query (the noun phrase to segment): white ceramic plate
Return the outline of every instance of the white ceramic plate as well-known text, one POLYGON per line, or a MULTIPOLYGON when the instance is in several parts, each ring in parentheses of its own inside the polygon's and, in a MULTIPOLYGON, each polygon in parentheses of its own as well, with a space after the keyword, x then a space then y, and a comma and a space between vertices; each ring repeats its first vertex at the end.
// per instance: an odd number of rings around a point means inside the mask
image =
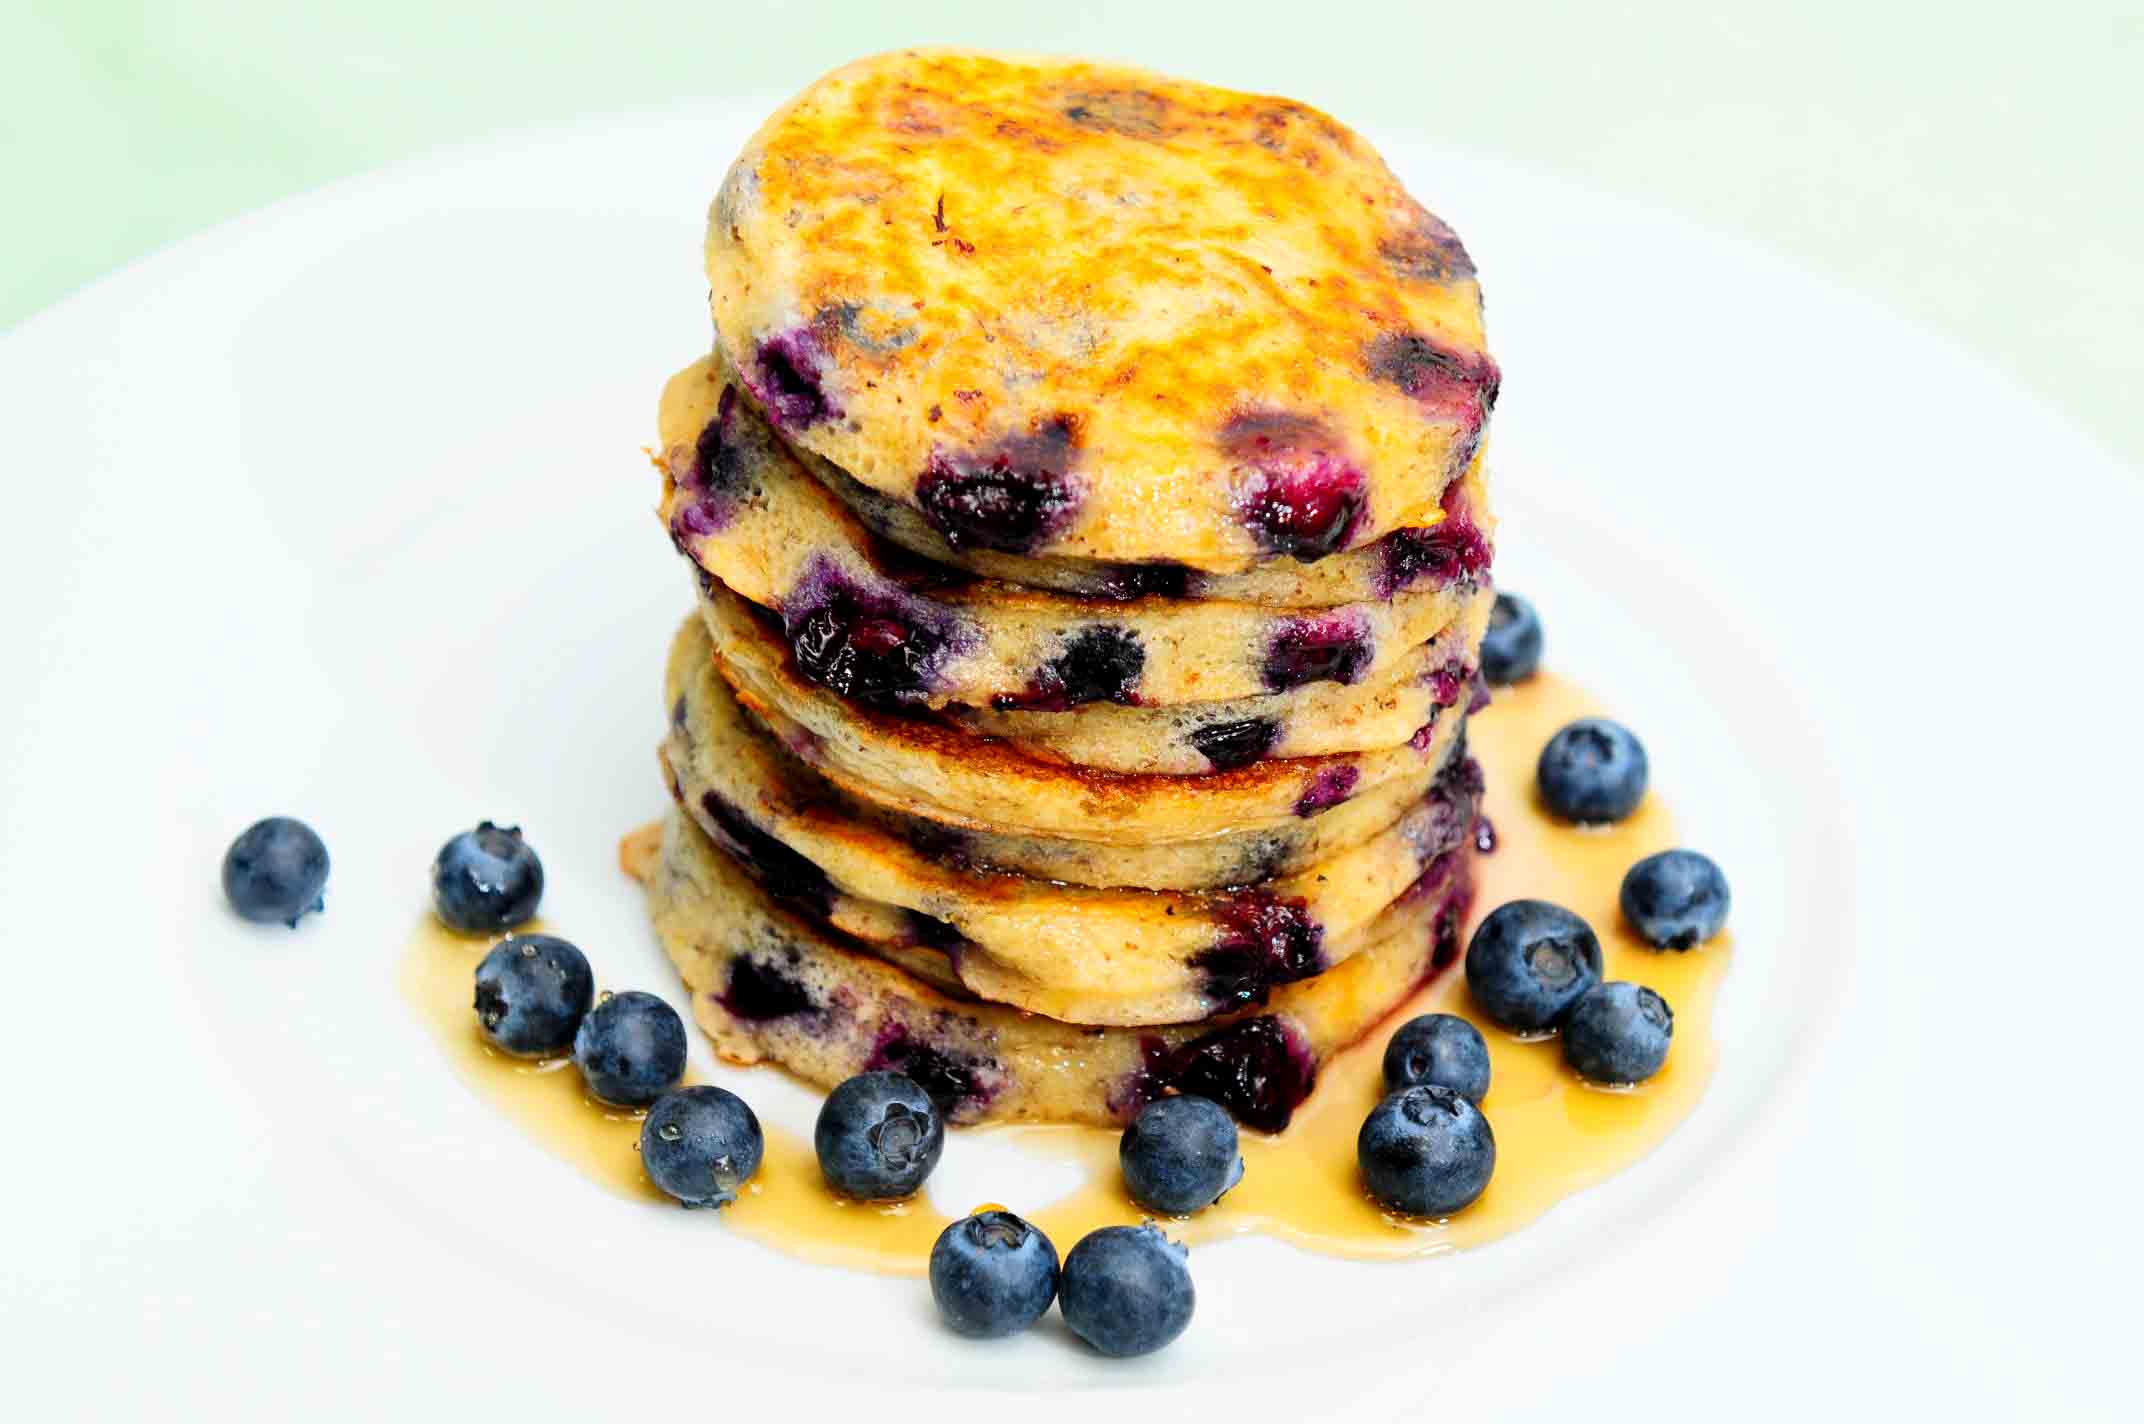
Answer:
MULTIPOLYGON (((1696 1116, 1647 1162, 1498 1246, 1397 1268, 1345 1264, 1254 1241, 1199 1252, 1200 1316, 1176 1348, 1130 1366, 1097 1362, 1055 1330, 989 1349, 940 1332, 922 1286, 806 1267, 731 1237, 705 1216, 628 1209, 521 1138, 455 1080, 394 989, 437 842, 482 816, 526 825, 552 877, 544 910, 594 954, 607 981, 678 993, 613 857, 620 832, 658 813, 659 659, 688 584, 650 515, 655 482, 641 456, 660 379, 706 343, 697 242, 703 203, 762 104, 600 122, 456 153, 284 204, 153 257, 26 325, 0 345, 8 513, 5 887, 15 1150, 0 1189, 9 1245, 0 1328, 19 1416, 210 1409, 222 1417, 473 1408, 484 1417, 779 1417, 813 1406, 924 1420, 1091 1411, 1137 1390, 1194 1419, 1384 1416, 1737 1417, 1898 1398, 1971 1411, 2056 1393, 2103 1405, 2091 1339, 2127 1147, 2086 1130, 2127 1049, 2082 1027, 2132 1021, 2138 937, 2106 831, 2137 804, 2130 544, 2144 526, 2138 483, 1979 367, 1806 278, 1665 218, 1503 166, 1391 141, 1409 183, 1467 235, 1484 271, 1507 393, 1497 421, 1502 580, 1545 608, 1553 663, 1597 688, 1649 741, 1658 786, 1735 879, 1739 953, 1722 1002, 1723 1068, 1696 1116), (278 810, 308 817, 334 852, 328 911, 295 934, 240 925, 221 906, 216 866, 238 828, 278 810)), ((957 1142, 937 1185, 948 1204, 1005 1194, 1010 1154, 957 1142)), ((769 1071, 744 1078, 762 1114, 802 1126, 812 1099, 769 1071)))

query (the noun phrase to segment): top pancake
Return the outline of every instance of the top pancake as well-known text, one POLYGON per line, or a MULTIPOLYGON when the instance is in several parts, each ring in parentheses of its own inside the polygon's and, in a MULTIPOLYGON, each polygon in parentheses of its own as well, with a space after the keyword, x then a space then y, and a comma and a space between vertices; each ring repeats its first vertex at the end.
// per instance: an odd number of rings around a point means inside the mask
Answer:
POLYGON ((1436 520, 1441 492, 1473 459, 1496 391, 1497 370, 1484 351, 1479 286, 1459 238, 1411 198, 1367 143, 1315 109, 1112 66, 926 49, 865 59, 824 77, 766 122, 731 168, 711 208, 706 257, 718 342, 787 437, 882 493, 913 503, 949 542, 1015 554, 1179 564, 1232 573, 1280 555, 1309 560, 1436 520))

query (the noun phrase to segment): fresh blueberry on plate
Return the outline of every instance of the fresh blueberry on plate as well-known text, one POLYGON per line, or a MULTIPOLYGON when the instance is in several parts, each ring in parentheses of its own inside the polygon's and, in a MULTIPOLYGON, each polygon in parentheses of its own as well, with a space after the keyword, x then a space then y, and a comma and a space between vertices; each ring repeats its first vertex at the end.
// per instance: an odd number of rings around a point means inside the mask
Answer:
POLYGON ((1092 1232, 1075 1245, 1065 1259, 1059 1285, 1060 1309, 1069 1328, 1089 1345, 1108 1357, 1132 1357, 1159 1350, 1180 1336, 1192 1317, 1197 1296, 1186 1263, 1187 1249, 1167 1238, 1157 1226, 1109 1226, 1092 1232))
POLYGON ((534 917, 545 885, 542 864, 517 827, 499 827, 488 821, 453 837, 439 851, 432 868, 434 903, 439 918, 449 927, 466 932, 505 931, 534 917))
POLYGON ((1537 613, 1530 601, 1516 595, 1499 592, 1495 598, 1480 648, 1480 667, 1487 681, 1494 686, 1506 686, 1526 680, 1537 671, 1543 651, 1543 629, 1537 613))
POLYGON ((814 1145, 825 1180, 830 1188, 847 1196, 867 1200, 895 1200, 915 1194, 933 1170, 944 1148, 945 1127, 940 1110, 925 1089, 907 1075, 890 1071, 872 1071, 852 1077, 836 1087, 823 1104, 815 1125, 814 1145))
POLYGON ((1402 1089, 1385 1097, 1367 1117, 1358 1137, 1358 1161, 1364 1185, 1379 1203, 1403 1215, 1430 1218, 1447 1216, 1473 1203, 1486 1188, 1495 1167, 1496 1147, 1489 1123, 1474 1104, 1447 1087, 1426 1085, 1402 1089))
POLYGON ((538 1058, 559 1055, 571 1050, 577 1030, 594 1000, 594 981, 589 963, 577 946, 554 936, 535 934, 504 938, 485 955, 475 970, 474 1006, 482 1032, 495 1047, 514 1056, 538 1058))
POLYGON ((1579 997, 1563 1025, 1562 1043, 1567 1064, 1590 1082, 1607 1085, 1629 1085, 1647 1080, 1660 1069, 1669 1051, 1674 1019, 1667 1002, 1651 988, 1621 981, 1598 984, 1579 997))
POLYGON ((1559 906, 1541 900, 1517 900, 1492 910, 1473 934, 1465 959, 1465 976, 1474 1001, 1493 1022, 1516 1033, 1539 1033, 1555 1027, 1579 996, 1601 980, 1603 960, 1598 937, 1582 918, 1559 906))
POLYGON ((1716 863, 1700 852, 1674 848, 1639 860, 1627 873, 1620 887, 1620 908, 1629 925, 1644 941, 1659 949, 1686 950, 1712 939, 1725 924, 1731 899, 1728 882, 1716 863))
POLYGON ((724 1207, 735 1201, 741 1187, 755 1174, 764 1153, 764 1134, 755 1113, 740 1097, 715 1085, 696 1085, 668 1093, 653 1103, 641 1130, 640 1149, 644 1170, 657 1187, 687 1207, 724 1207))
POLYGON ((1120 1138, 1120 1166, 1125 1184, 1133 1200, 1154 1211, 1172 1215, 1187 1215, 1211 1205, 1241 1180, 1244 1171, 1236 1122, 1224 1108, 1209 1099, 1193 1096, 1162 1098, 1146 1105, 1120 1138))
POLYGON ((1648 757, 1642 745, 1628 729, 1606 718, 1590 717, 1573 722, 1556 733, 1544 747, 1537 764, 1537 783, 1543 802, 1557 817, 1579 824, 1617 823, 1629 816, 1643 798, 1649 777, 1648 757))
POLYGON ((606 1104, 623 1107, 645 1107, 674 1088, 682 1077, 688 1051, 684 1024, 675 1009, 657 995, 630 990, 605 998, 586 1013, 574 1038, 573 1056, 590 1094, 606 1104))
POLYGON ((1383 1062, 1386 1092, 1429 1084, 1448 1088, 1478 1105, 1490 1087, 1491 1067, 1487 1044, 1472 1023, 1455 1015, 1439 1013, 1420 1016, 1403 1025, 1388 1042, 1383 1062))
POLYGON ((948 1225, 939 1236, 930 1255, 928 1273, 932 1295, 946 1324, 956 1333, 973 1338, 1000 1338, 1024 1331, 1043 1315, 1057 1295, 1060 1262, 1055 1246, 1043 1232, 1013 1213, 996 1209, 980 1211, 948 1225))
POLYGON ((323 909, 323 891, 329 870, 329 854, 320 837, 302 821, 280 816, 257 821, 236 838, 227 851, 222 868, 222 884, 229 903, 244 920, 263 923, 281 922, 295 928, 303 914, 323 909))

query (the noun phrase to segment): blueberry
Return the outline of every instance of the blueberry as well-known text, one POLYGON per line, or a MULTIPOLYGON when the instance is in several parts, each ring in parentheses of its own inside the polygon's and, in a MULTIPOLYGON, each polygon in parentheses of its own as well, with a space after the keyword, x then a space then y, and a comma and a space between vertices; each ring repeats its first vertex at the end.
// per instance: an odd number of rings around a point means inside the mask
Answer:
POLYGON ((894 1200, 910 1196, 921 1187, 939 1160, 944 1144, 944 1123, 939 1107, 918 1083, 900 1072, 876 1071, 854 1076, 836 1087, 823 1104, 815 1126, 814 1145, 827 1186, 845 1195, 866 1200, 894 1200))
POLYGON ((1274 1015, 1262 1015, 1222 1027, 1181 1046, 1158 1063, 1152 1073, 1157 1083, 1175 1087, 1181 1093, 1209 1098, 1223 1105, 1245 1125, 1268 1132, 1281 1132, 1315 1084, 1317 1065, 1301 1032, 1292 1022, 1274 1015))
POLYGON ((687 1053, 686 1031, 678 1013, 662 998, 640 991, 629 991, 607 997, 586 1014, 574 1038, 573 1054, 589 1092, 600 1101, 622 1107, 645 1107, 671 1090, 682 1077, 687 1053))
POLYGON ((1240 1181, 1244 1171, 1236 1124, 1225 1109, 1208 1099, 1186 1096, 1161 1099, 1147 1105, 1120 1137, 1119 1162, 1127 1190, 1136 1202, 1156 1212, 1183 1216, 1211 1206, 1240 1181))
POLYGON ((475 970, 474 1008, 482 1031, 494 1046, 517 1057, 547 1057, 567 1053, 594 997, 594 980, 588 961, 575 945, 554 936, 536 934, 504 938, 485 955, 475 970))
POLYGON ((1021 693, 993 699, 999 709, 1016 708, 1058 711, 1103 700, 1129 705, 1137 703, 1136 690, 1145 665, 1145 650, 1136 633, 1110 624, 1089 625, 1068 639, 1063 652, 1041 668, 1021 693))
POLYGON ((1076 458, 1076 422, 1060 416, 977 455, 934 451, 916 485, 916 500, 927 520, 955 550, 972 545, 1018 554, 1027 553, 1060 532, 1078 509, 1082 490, 1070 469, 1076 458))
POLYGON ((1192 1317, 1197 1296, 1186 1262, 1187 1250, 1152 1225, 1102 1227, 1075 1244, 1065 1259, 1059 1287, 1060 1309, 1070 1330, 1101 1354, 1117 1357, 1139 1356, 1161 1349, 1180 1336, 1192 1317))
POLYGON ((1467 950, 1464 972, 1473 998, 1492 1021, 1513 1032, 1539 1032, 1556 1026, 1578 997, 1601 980, 1602 954, 1596 934, 1582 918, 1559 906, 1540 900, 1517 900, 1496 908, 1477 928, 1467 950))
POLYGON ((1394 1212, 1417 1217, 1445 1217, 1473 1203, 1487 1186, 1495 1167, 1496 1147, 1489 1123, 1473 1103, 1449 1088, 1432 1084, 1404 1088, 1385 1097, 1368 1116, 1358 1136, 1358 1161, 1364 1185, 1375 1199, 1394 1212))
POLYGON ((1620 889, 1620 909, 1631 927, 1648 943, 1659 949, 1687 950, 1716 936, 1729 913, 1731 897, 1726 877, 1707 855, 1684 849, 1672 849, 1640 860, 1627 872, 1620 889))
POLYGON ((1056 1297, 1059 1277, 1059 1257, 1053 1244, 1043 1232, 1009 1211, 985 1210, 949 1224, 937 1239, 928 1261, 931 1292, 946 1324, 958 1334, 973 1338, 999 1338, 1022 1332, 1039 1319, 1056 1297))
POLYGON ((784 600, 782 614, 785 634, 800 672, 841 695, 871 704, 895 705, 920 701, 934 681, 940 665, 951 651, 952 625, 925 602, 896 590, 866 588, 823 561, 815 561, 784 600))
POLYGON ((744 1021, 763 1022, 815 1010, 817 1006, 810 992, 802 982, 782 968, 747 956, 740 956, 731 962, 726 987, 714 998, 730 1013, 744 1021))
POLYGON ((1317 681, 1333 681, 1349 685, 1359 681, 1371 662, 1373 652, 1369 628, 1360 616, 1337 614, 1285 621, 1269 640, 1261 671, 1266 688, 1277 693, 1317 681))
POLYGON ((639 1136, 643 1167, 656 1186, 688 1207, 723 1207, 735 1201, 740 1187, 754 1175, 763 1157, 763 1131, 752 1109, 733 1093, 712 1085, 696 1085, 665 1094, 650 1109, 639 1136))
POLYGON ((329 871, 329 855, 320 837, 306 824, 289 817, 271 817, 252 824, 230 845, 222 865, 222 886, 233 909, 244 919, 255 922, 283 922, 294 929, 303 914, 324 908, 323 890, 329 871))
POLYGON ((544 887, 544 874, 539 858, 516 827, 499 827, 486 820, 473 830, 452 837, 438 852, 432 868, 434 906, 439 918, 451 928, 468 932, 500 931, 526 922, 535 915, 544 887))
POLYGON ((1645 794, 1649 772, 1647 755, 1641 743, 1624 726, 1604 718, 1590 717, 1573 722, 1556 733, 1545 746, 1537 764, 1537 782, 1542 799, 1553 814, 1580 825, 1618 822, 1630 815, 1645 794))
POLYGON ((1430 527, 1395 530, 1377 545, 1380 563, 1375 586, 1380 597, 1387 598, 1426 579, 1439 586, 1479 575, 1492 564, 1491 548, 1472 518, 1462 511, 1430 527))
POLYGON ((1254 717, 1198 727, 1188 732, 1188 739, 1199 753, 1207 758, 1214 771, 1227 771, 1236 769, 1261 759, 1275 742, 1280 730, 1279 721, 1270 718, 1254 717))
POLYGON ((1490 1088, 1491 1066, 1487 1046, 1480 1032, 1463 1018, 1442 1013, 1420 1016, 1403 1025, 1388 1042, 1383 1064, 1387 1092, 1413 1086, 1430 1085, 1445 1087, 1478 1105, 1490 1088))
POLYGON ((1537 671, 1543 651, 1543 629, 1537 613, 1530 601, 1516 595, 1499 592, 1495 598, 1488 625, 1482 640, 1480 654, 1481 668, 1489 683, 1496 686, 1506 686, 1529 679, 1537 671))
POLYGON ((1302 898, 1281 899, 1264 890, 1251 889, 1215 903, 1212 912, 1224 931, 1215 944, 1193 956, 1191 963, 1205 975, 1204 993, 1218 1003, 1238 1005, 1262 1000, 1272 985, 1307 978, 1324 967, 1322 927, 1309 914, 1302 898))
POLYGON ((1674 1018, 1664 998, 1649 988, 1621 981, 1596 984, 1574 1003, 1563 1026, 1562 1043, 1567 1064, 1584 1078, 1601 1084, 1624 1085, 1645 1081, 1658 1071, 1668 1054, 1674 1018))

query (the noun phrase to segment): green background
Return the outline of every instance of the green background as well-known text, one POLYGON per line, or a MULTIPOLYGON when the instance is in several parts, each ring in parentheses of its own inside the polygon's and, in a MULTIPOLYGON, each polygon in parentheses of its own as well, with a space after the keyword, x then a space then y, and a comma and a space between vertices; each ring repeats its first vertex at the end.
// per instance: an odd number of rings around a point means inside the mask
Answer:
POLYGON ((1307 99, 1370 131, 1405 127, 1651 202, 1766 245, 1958 340, 2064 411, 2137 466, 2144 453, 2144 0, 2059 0, 2031 7, 1826 0, 1770 3, 1345 3, 1013 3, 1009 0, 845 0, 820 4, 374 0, 361 4, 18 2, 0 8, 0 88, 8 219, 0 236, 0 321, 11 323, 156 246, 296 191, 439 146, 522 125, 709 94, 789 89, 860 53, 919 41, 1098 54, 1307 99))

